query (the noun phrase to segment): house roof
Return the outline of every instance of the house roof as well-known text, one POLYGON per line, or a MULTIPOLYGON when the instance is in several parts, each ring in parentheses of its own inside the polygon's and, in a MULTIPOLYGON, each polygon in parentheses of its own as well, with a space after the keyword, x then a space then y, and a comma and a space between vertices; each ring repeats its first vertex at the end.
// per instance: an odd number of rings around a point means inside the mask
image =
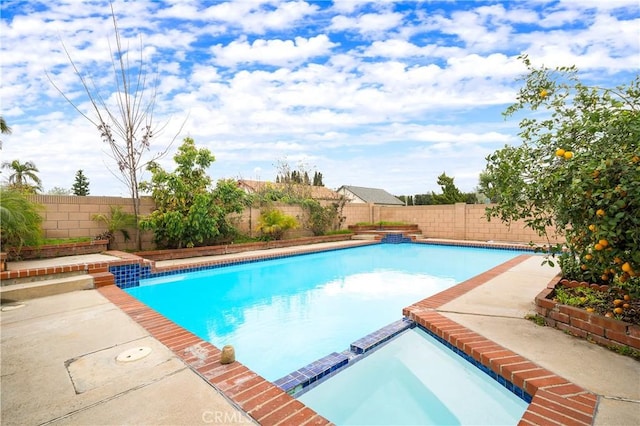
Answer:
POLYGON ((394 196, 383 189, 362 187, 355 186, 343 185, 338 191, 343 188, 349 191, 362 200, 367 203, 392 205, 404 205, 404 202, 394 196))
MULTIPOLYGON (((337 200, 340 198, 340 194, 330 189, 323 186, 315 186, 294 184, 295 187, 300 187, 307 191, 308 189, 311 198, 318 200, 337 200)), ((251 193, 258 192, 266 187, 270 187, 280 189, 285 187, 285 184, 266 181, 246 180, 243 179, 238 181, 238 185, 242 188, 251 193)))

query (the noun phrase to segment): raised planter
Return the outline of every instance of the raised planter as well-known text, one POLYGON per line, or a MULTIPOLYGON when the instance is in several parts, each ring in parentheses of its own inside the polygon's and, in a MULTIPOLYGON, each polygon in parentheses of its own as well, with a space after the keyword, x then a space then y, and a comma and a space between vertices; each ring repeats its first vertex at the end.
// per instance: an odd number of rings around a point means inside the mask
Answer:
POLYGON ((133 253, 136 255, 146 259, 158 261, 217 255, 237 253, 254 250, 262 250, 276 248, 290 247, 299 245, 341 241, 346 241, 352 238, 352 234, 337 234, 333 235, 308 237, 278 240, 237 244, 230 244, 200 247, 162 250, 144 251, 133 253))
POLYGON ((109 240, 92 240, 92 241, 63 244, 49 245, 44 245, 37 247, 22 247, 20 251, 8 249, 7 254, 8 260, 18 260, 41 259, 75 255, 94 254, 100 253, 107 250, 109 240))
POLYGON ((360 232, 383 231, 391 231, 414 232, 419 232, 419 228, 417 224, 397 225, 384 225, 372 224, 370 225, 349 225, 348 229, 354 232, 360 232))
MULTIPOLYGON (((538 314, 544 317, 547 325, 607 347, 626 347, 640 350, 640 326, 632 324, 612 318, 608 318, 596 313, 592 313, 580 308, 557 303, 553 299, 555 286, 561 282, 561 277, 557 276, 548 284, 547 288, 538 294, 535 299, 536 310, 538 314)), ((601 287, 594 284, 592 288, 601 287)), ((582 285, 577 282, 573 285, 582 285)))

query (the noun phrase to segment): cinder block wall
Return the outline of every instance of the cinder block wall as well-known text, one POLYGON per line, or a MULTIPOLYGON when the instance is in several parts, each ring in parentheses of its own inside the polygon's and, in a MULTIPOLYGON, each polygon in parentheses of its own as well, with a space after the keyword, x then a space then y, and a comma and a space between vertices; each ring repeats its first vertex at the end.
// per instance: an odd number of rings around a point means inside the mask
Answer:
MULTIPOLYGON (((341 228, 346 229, 348 225, 364 222, 374 223, 384 221, 417 224, 425 236, 435 238, 488 241, 523 242, 547 243, 547 241, 525 227, 523 222, 516 222, 509 227, 495 219, 490 222, 484 217, 485 205, 468 205, 461 203, 453 205, 410 206, 378 206, 370 204, 345 204, 342 213, 345 218, 341 228)), ((102 223, 91 220, 92 215, 99 213, 109 214, 111 206, 121 206, 125 212, 132 212, 131 199, 118 197, 33 195, 29 199, 43 206, 43 229, 47 238, 93 237, 107 230, 102 223)), ((260 234, 256 231, 261 210, 251 206, 241 214, 232 217, 241 233, 254 237, 260 234)), ((294 217, 300 222, 301 228, 287 232, 285 238, 313 235, 303 227, 307 215, 300 206, 280 204, 274 204, 275 207, 294 217)), ((134 241, 125 242, 123 236, 118 232, 113 248, 123 250, 132 250, 136 249, 134 241)), ((141 200, 141 215, 148 215, 154 208, 153 199, 144 196, 141 200)), ((154 249, 152 232, 146 232, 142 234, 143 250, 154 249)), ((129 232, 133 238, 136 233, 132 228, 129 232)), ((563 239, 553 239, 552 244, 563 239)))
MULTIPOLYGON (((453 205, 404 206, 375 206, 369 205, 373 211, 370 216, 374 218, 373 220, 357 220, 362 222, 366 221, 375 222, 381 221, 398 222, 405 222, 418 225, 424 236, 434 238, 487 241, 520 242, 553 243, 565 241, 561 238, 552 238, 550 242, 524 226, 524 221, 513 222, 510 227, 495 219, 488 221, 485 216, 486 205, 476 204, 472 205, 461 203, 453 205)), ((345 206, 347 224, 353 224, 357 221, 350 221, 356 215, 351 213, 351 209, 362 209, 363 205, 359 204, 345 206)))
MULTIPOLYGON (((108 216, 110 212, 110 206, 121 206, 124 212, 133 213, 132 201, 128 198, 116 197, 85 196, 31 195, 28 199, 42 206, 43 228, 45 238, 61 238, 94 237, 106 231, 107 227, 101 222, 92 220, 93 215, 102 213, 108 216)), ((122 250, 136 250, 135 237, 135 229, 128 229, 132 240, 125 242, 122 233, 117 232, 112 248, 122 250)), ((149 197, 142 197, 141 202, 141 215, 148 215, 155 207, 153 200, 149 197)), ((153 234, 145 231, 142 235, 143 249, 153 249, 153 234)))

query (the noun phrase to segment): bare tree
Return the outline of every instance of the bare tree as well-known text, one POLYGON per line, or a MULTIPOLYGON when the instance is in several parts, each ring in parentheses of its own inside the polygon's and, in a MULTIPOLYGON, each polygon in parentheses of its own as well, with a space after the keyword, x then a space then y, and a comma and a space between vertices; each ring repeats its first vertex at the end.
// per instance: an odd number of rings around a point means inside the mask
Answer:
POLYGON ((140 196, 139 189, 140 175, 149 163, 157 160, 165 155, 181 130, 182 125, 165 149, 145 160, 145 153, 150 152, 151 141, 168 125, 157 126, 153 122, 157 93, 158 81, 157 76, 151 84, 147 80, 147 69, 143 56, 142 38, 140 35, 140 57, 134 64, 130 64, 128 51, 123 47, 119 28, 114 10, 111 3, 112 22, 115 32, 115 52, 109 41, 109 49, 115 84, 112 95, 115 100, 115 105, 108 105, 92 78, 82 74, 62 41, 62 45, 66 55, 75 73, 79 78, 94 111, 96 117, 91 117, 84 112, 56 85, 47 73, 48 80, 77 111, 97 128, 103 141, 109 144, 110 152, 109 156, 117 163, 118 173, 111 170, 112 174, 128 187, 132 201, 134 215, 136 219, 136 240, 138 249, 141 249, 141 236, 137 225, 140 218, 140 196))

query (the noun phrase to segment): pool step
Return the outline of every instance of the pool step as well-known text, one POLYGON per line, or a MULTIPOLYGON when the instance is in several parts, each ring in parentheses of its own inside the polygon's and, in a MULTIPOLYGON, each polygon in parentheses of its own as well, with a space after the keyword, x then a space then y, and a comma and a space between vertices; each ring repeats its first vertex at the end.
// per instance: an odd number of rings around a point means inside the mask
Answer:
POLYGON ((17 283, 0 287, 0 297, 4 303, 6 301, 17 301, 47 296, 80 290, 94 289, 94 277, 87 274, 82 275, 76 275, 60 277, 56 275, 48 275, 49 278, 36 281, 17 283))

